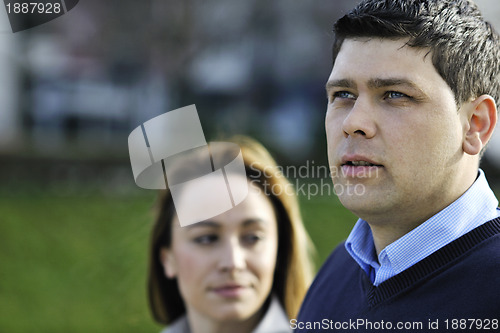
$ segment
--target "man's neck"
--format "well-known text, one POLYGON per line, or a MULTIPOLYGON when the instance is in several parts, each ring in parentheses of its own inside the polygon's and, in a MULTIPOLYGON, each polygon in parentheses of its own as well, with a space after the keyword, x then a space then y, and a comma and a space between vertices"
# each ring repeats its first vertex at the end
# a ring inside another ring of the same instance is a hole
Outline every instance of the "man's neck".
POLYGON ((372 232, 377 256, 386 247, 414 229, 450 205, 468 190, 474 184, 476 177, 471 174, 468 182, 462 182, 462 185, 452 189, 446 196, 448 200, 439 200, 430 198, 418 207, 403 207, 393 214, 388 214, 378 219, 365 219, 370 226, 372 232))
POLYGON ((398 228, 398 226, 384 226, 370 225, 371 231, 372 229, 373 238, 377 255, 378 256, 382 250, 390 244, 402 237, 414 228, 409 229, 403 228, 398 228))

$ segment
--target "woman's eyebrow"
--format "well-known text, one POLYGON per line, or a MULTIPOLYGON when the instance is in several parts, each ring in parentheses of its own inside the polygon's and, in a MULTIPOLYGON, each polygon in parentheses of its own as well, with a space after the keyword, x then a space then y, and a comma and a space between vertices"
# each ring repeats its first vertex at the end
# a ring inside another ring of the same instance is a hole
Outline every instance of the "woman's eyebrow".
POLYGON ((218 223, 214 221, 202 221, 198 222, 187 226, 186 225, 187 229, 191 229, 199 227, 219 228, 221 228, 221 225, 218 223))
POLYGON ((264 225, 268 224, 268 222, 261 218, 257 217, 253 218, 250 218, 245 220, 242 225, 245 227, 248 226, 258 224, 264 225))
MULTIPOLYGON (((214 221, 207 220, 205 221, 198 222, 184 227, 189 230, 202 227, 211 228, 215 228, 219 229, 223 227, 218 223, 214 221)), ((242 224, 243 227, 245 227, 258 224, 265 225, 269 223, 265 220, 259 217, 254 217, 256 218, 249 218, 244 220, 242 224)))

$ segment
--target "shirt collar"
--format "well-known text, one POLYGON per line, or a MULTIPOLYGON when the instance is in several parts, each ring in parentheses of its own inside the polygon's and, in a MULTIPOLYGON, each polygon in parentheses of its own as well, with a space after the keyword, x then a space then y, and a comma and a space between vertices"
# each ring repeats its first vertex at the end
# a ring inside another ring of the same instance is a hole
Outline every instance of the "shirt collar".
POLYGON ((376 253, 375 247, 371 230, 367 222, 359 218, 345 243, 346 250, 368 275, 370 275, 372 268, 375 269, 379 267, 379 265, 376 253))
MULTIPOLYGON (((289 333, 290 331, 289 321, 287 316, 277 297, 272 294, 270 303, 264 316, 252 333, 289 333)), ((168 327, 163 329, 160 333, 190 333, 189 322, 188 324, 187 315, 183 315, 175 321, 168 327)))
POLYGON ((482 170, 479 170, 478 177, 472 186, 460 197, 447 207, 399 239, 385 247, 377 257, 370 227, 366 221, 359 219, 345 243, 346 250, 363 269, 368 274, 372 276, 372 280, 376 285, 412 266, 434 252, 473 229, 486 222, 499 216, 497 208, 498 201, 489 186, 482 170))
POLYGON ((286 314, 277 297, 273 295, 270 303, 265 315, 260 322, 253 332, 254 333, 281 333, 290 332, 290 326, 288 318, 286 314))

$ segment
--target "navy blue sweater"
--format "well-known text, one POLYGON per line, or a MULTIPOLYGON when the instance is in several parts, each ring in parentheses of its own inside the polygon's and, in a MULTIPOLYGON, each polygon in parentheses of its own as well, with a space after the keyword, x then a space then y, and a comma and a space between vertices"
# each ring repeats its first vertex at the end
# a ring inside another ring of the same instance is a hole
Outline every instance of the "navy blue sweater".
POLYGON ((333 252, 322 267, 307 294, 297 319, 291 321, 291 326, 297 332, 321 332, 328 331, 353 332, 452 332, 456 331, 479 332, 500 332, 499 324, 500 316, 500 217, 482 225, 442 248, 408 269, 375 287, 367 275, 347 252, 342 244, 333 252))

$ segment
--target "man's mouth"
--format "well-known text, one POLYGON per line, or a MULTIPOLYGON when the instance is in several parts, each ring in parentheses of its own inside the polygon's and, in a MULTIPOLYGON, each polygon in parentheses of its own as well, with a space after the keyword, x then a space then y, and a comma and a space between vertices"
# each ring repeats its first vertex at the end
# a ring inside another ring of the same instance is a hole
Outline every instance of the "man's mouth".
POLYGON ((355 166, 382 166, 370 162, 364 161, 348 161, 342 165, 355 166))
POLYGON ((349 156, 347 155, 342 158, 341 169, 342 167, 342 176, 344 177, 360 179, 365 178, 374 178, 378 177, 378 173, 384 166, 380 164, 374 160, 360 155, 353 155, 349 156))

